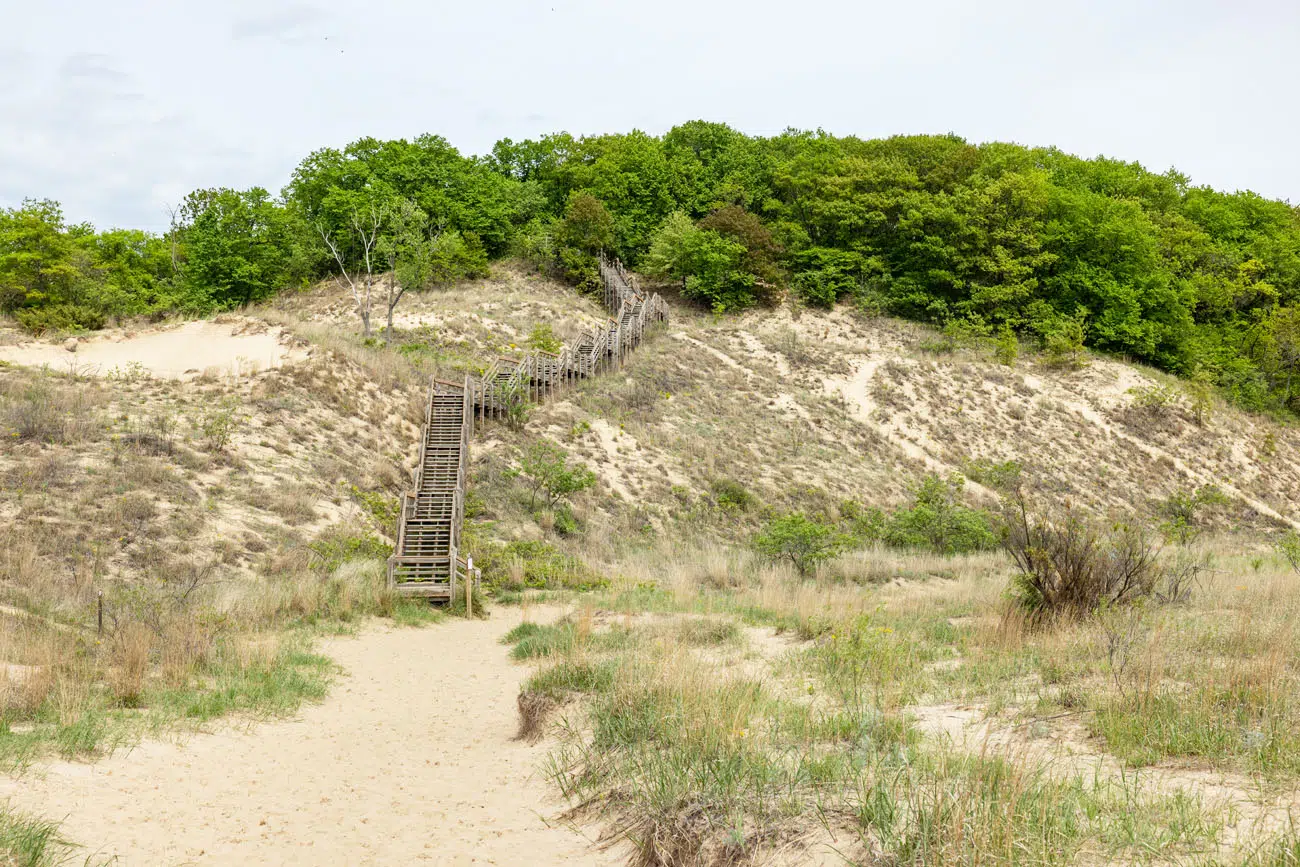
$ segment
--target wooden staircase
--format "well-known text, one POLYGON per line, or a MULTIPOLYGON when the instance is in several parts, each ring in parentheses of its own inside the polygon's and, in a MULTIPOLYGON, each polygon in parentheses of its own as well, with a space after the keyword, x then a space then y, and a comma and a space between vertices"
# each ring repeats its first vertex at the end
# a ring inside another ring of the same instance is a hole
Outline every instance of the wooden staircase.
POLYGON ((422 436, 420 458, 414 473, 414 491, 403 496, 395 552, 388 562, 389 585, 400 595, 422 597, 449 602, 455 597, 459 580, 469 575, 468 564, 459 557, 460 532, 463 521, 470 439, 474 423, 473 397, 474 385, 468 377, 461 385, 436 380, 431 384, 422 436))
POLYGON ((537 351, 518 359, 496 358, 478 379, 467 376, 463 384, 434 380, 430 388, 413 491, 403 496, 394 553, 388 562, 388 584, 397 594, 447 602, 455 600, 461 580, 478 581, 480 574, 460 552, 460 537, 464 514, 470 441, 476 420, 507 417, 517 402, 542 402, 565 385, 620 367, 644 338, 649 324, 668 322, 668 306, 657 293, 646 297, 620 263, 601 256, 599 262, 604 304, 612 315, 606 324, 585 331, 574 344, 556 353, 537 351))

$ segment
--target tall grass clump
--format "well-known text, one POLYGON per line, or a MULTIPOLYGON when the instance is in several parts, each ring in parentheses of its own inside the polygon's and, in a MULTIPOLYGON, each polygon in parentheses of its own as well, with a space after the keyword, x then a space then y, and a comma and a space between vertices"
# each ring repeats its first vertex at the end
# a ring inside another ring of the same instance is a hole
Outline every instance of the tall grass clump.
POLYGON ((0 864, 15 867, 52 867, 65 863, 69 847, 59 835, 57 824, 21 815, 4 806, 0 806, 0 864))
POLYGON ((616 836, 630 840, 637 850, 632 863, 647 865, 738 862, 765 840, 772 840, 787 823, 782 808, 801 788, 801 760, 789 763, 759 745, 771 734, 763 726, 770 699, 759 682, 743 679, 721 679, 691 654, 664 649, 624 657, 606 687, 593 695, 589 708, 591 736, 566 739, 552 757, 552 776, 566 796, 578 804, 601 810, 616 828, 616 836))
POLYGON ((78 442, 92 437, 103 430, 100 415, 101 396, 96 387, 84 384, 67 385, 57 382, 53 374, 44 372, 36 375, 0 378, 0 435, 12 441, 62 444, 78 442))
POLYGON ((886 863, 921 865, 975 864, 988 865, 1071 865, 1079 863, 1128 863, 1141 853, 1160 851, 1177 860, 1217 843, 1223 824, 1208 815, 1199 800, 1180 791, 1157 793, 1144 790, 1135 779, 1051 775, 1045 768, 1009 757, 978 754, 914 751, 906 757, 877 763, 857 778, 856 816, 863 834, 888 857, 886 863))

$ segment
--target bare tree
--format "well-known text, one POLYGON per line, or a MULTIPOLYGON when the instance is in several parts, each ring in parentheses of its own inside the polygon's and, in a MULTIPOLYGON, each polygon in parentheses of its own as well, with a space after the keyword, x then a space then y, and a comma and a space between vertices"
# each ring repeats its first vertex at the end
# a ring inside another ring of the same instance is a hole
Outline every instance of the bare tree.
MULTIPOLYGON (((375 273, 377 245, 380 239, 380 231, 383 221, 380 207, 372 202, 363 208, 354 206, 349 217, 349 230, 361 253, 361 264, 355 269, 349 269, 344 253, 345 245, 341 245, 330 230, 320 220, 316 224, 316 229, 333 256, 352 293, 358 314, 362 322, 364 336, 370 337, 374 285, 381 278, 375 273)), ((391 306, 389 314, 391 320, 391 306)))
POLYGON ((179 274, 179 262, 178 245, 180 226, 180 216, 181 206, 173 206, 169 204, 163 206, 169 217, 169 228, 168 237, 170 244, 171 265, 173 275, 179 274))
POLYGON ((381 243, 389 268, 386 283, 387 328, 385 334, 385 342, 389 342, 394 326, 393 319, 395 309, 406 291, 423 289, 432 277, 433 240, 427 233, 429 221, 426 213, 408 199, 404 199, 389 209, 387 215, 391 231, 381 243))

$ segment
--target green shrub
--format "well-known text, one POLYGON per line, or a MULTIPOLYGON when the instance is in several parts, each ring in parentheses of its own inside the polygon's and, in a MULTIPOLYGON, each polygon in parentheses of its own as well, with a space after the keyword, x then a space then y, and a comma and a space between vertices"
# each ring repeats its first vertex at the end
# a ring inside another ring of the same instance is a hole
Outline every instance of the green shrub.
POLYGON ((551 589, 598 589, 608 585, 608 580, 595 572, 578 558, 564 553, 554 546, 544 541, 522 540, 474 551, 476 565, 482 569, 484 582, 506 591, 517 591, 526 588, 551 589))
POLYGON ((1214 386, 1210 374, 1202 369, 1197 371, 1185 385, 1184 390, 1189 401, 1193 416, 1198 426, 1204 427, 1212 418, 1214 411, 1214 386))
POLYGON ((1179 397, 1179 391, 1172 386, 1152 385, 1129 388, 1128 393, 1133 396, 1133 406, 1154 411, 1164 411, 1176 405, 1179 397))
POLYGON ((1019 355, 1019 344, 1015 332, 1008 323, 1003 323, 998 330, 994 343, 994 356, 999 363, 1010 367, 1014 366, 1019 355))
POLYGON ((599 291, 601 286, 598 264, 596 256, 573 247, 561 246, 556 253, 556 264, 561 277, 583 293, 593 293, 599 291))
POLYGON ((543 271, 551 267, 556 261, 555 222, 538 219, 534 219, 518 229, 511 242, 510 251, 512 255, 524 261, 530 268, 543 271))
POLYGON ((889 517, 881 509, 874 507, 865 507, 853 501, 843 501, 839 507, 840 515, 847 524, 847 533, 857 543, 869 543, 878 541, 883 538, 889 517))
POLYGON ((560 536, 572 536, 579 535, 582 531, 581 525, 571 508, 566 504, 560 503, 553 511, 553 528, 560 536))
POLYGON ((775 562, 787 561, 803 576, 811 574, 819 564, 836 556, 842 549, 845 540, 834 527, 809 518, 801 513, 790 513, 770 520, 753 541, 754 548, 763 556, 775 562))
POLYGON ((1021 491, 1008 501, 1003 545, 1016 567, 1009 594, 1015 603, 1034 621, 1084 617, 1100 610, 1151 599, 1157 602, 1185 602, 1204 567, 1203 561, 1181 559, 1168 566, 1161 562, 1159 550, 1143 528, 1124 524, 1104 526, 1079 514, 1067 504, 1059 514, 1048 517, 1033 515, 1021 491))
POLYGON ((383 491, 364 491, 354 485, 350 485, 348 489, 355 502, 373 519, 377 526, 386 530, 396 525, 400 512, 400 504, 398 499, 392 495, 383 491))
POLYGON ((533 328, 526 342, 527 346, 532 349, 552 353, 558 353, 563 347, 562 341, 556 336, 552 327, 549 323, 540 323, 533 328))
POLYGON ((755 496, 741 483, 731 478, 720 478, 713 480, 710 484, 710 490, 715 504, 720 508, 725 510, 746 511, 755 503, 755 496))
POLYGON ((17 310, 14 315, 20 327, 33 334, 39 336, 49 333, 91 331, 104 328, 105 318, 102 313, 84 306, 72 304, 53 304, 44 306, 17 310))
POLYGON ((224 451, 241 425, 243 420, 237 413, 239 407, 237 399, 229 398, 203 409, 192 420, 196 433, 200 434, 211 451, 224 451))
POLYGON ((354 534, 343 528, 334 527, 329 529, 307 546, 314 556, 312 562, 313 568, 323 574, 331 574, 344 562, 356 560, 386 560, 393 552, 393 547, 376 536, 368 534, 354 534))
POLYGON ((963 465, 962 472, 971 481, 998 491, 1013 491, 1019 484, 1024 469, 1018 461, 1012 460, 997 462, 984 458, 977 458, 966 461, 963 465))
POLYGON ((1166 537, 1185 544, 1198 534, 1201 513, 1205 510, 1217 506, 1228 505, 1231 501, 1217 485, 1206 484, 1193 491, 1175 491, 1161 503, 1160 511, 1168 520, 1161 526, 1166 537))
POLYGON ((594 486, 596 479, 594 472, 582 464, 569 465, 567 453, 558 446, 544 441, 535 443, 521 455, 519 468, 509 472, 512 476, 525 478, 530 487, 530 508, 535 508, 538 494, 545 494, 547 506, 553 509, 568 496, 594 486))
POLYGON ((846 287, 836 274, 824 270, 799 272, 792 281, 792 286, 797 296, 810 306, 826 309, 833 308, 840 294, 846 287))
POLYGON ((1300 575, 1300 535, 1293 531, 1288 531, 1280 537, 1276 545, 1278 551, 1295 571, 1300 575))
POLYGON ((991 344, 991 327, 978 316, 961 318, 950 318, 944 324, 938 338, 923 342, 921 348, 927 351, 942 353, 950 353, 960 349, 981 349, 991 344))
POLYGON ((1086 355, 1084 349, 1085 330, 1082 322, 1078 319, 1064 319, 1052 328, 1043 332, 1044 363, 1052 367, 1067 369, 1078 369, 1086 365, 1086 355))
POLYGON ((961 476, 955 475, 945 480, 936 475, 929 475, 914 490, 914 502, 910 508, 897 510, 889 519, 884 529, 884 542, 895 547, 927 549, 942 554, 954 554, 995 548, 999 542, 994 530, 995 521, 992 515, 982 510, 962 506, 959 501, 964 482, 961 476))

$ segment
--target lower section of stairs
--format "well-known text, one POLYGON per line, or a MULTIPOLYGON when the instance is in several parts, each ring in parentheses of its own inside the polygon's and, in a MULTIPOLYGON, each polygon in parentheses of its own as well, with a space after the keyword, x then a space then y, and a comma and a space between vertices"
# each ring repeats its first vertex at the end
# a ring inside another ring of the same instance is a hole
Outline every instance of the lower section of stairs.
POLYGON ((395 552, 388 562, 388 584, 395 595, 450 603, 456 599, 460 581, 478 581, 479 573, 468 560, 461 558, 459 548, 467 481, 469 444, 476 418, 510 418, 519 401, 540 402, 561 386, 621 366, 628 353, 642 341, 648 322, 667 323, 667 306, 656 293, 647 298, 618 262, 601 257, 599 267, 605 290, 604 302, 612 316, 606 324, 587 331, 573 344, 558 354, 535 352, 521 359, 502 358, 493 361, 480 380, 466 378, 463 384, 435 381, 431 386, 413 492, 403 496, 395 552))

